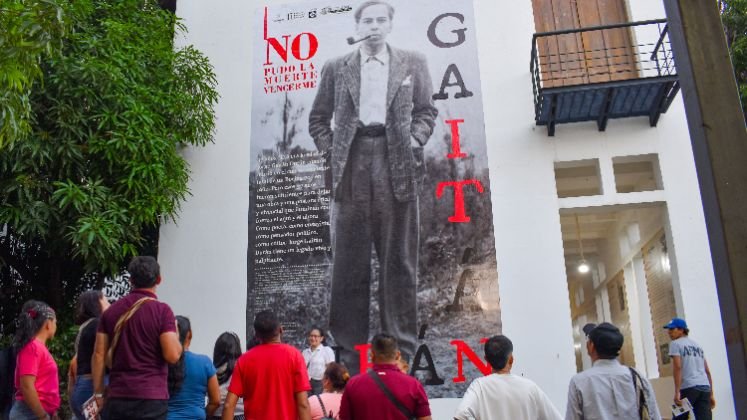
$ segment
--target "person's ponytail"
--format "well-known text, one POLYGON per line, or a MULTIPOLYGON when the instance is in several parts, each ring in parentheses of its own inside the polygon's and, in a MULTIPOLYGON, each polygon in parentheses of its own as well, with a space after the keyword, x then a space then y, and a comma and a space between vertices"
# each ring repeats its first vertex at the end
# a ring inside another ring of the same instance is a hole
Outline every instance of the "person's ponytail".
MULTIPOLYGON (((170 395, 172 396, 181 390, 186 374, 185 361, 185 351, 183 350, 179 359, 175 364, 169 365, 168 372, 168 390, 170 395)), ((176 316, 176 319, 178 328, 179 340, 183 347, 186 340, 188 333, 191 332, 191 324, 188 318, 181 316, 176 316)))

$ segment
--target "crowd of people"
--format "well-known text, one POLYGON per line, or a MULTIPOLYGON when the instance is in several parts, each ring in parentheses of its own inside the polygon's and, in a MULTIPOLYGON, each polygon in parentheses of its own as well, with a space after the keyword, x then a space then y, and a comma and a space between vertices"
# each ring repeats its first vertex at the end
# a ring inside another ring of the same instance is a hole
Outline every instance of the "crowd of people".
MULTIPOLYGON (((425 389, 402 358, 396 337, 386 333, 376 334, 371 341, 371 369, 351 378, 345 366, 335 361, 335 353, 323 344, 324 329, 311 327, 308 337, 309 347, 302 352, 282 342, 283 326, 272 310, 257 312, 253 324, 255 335, 242 353, 241 341, 235 333, 225 332, 216 339, 212 358, 189 351, 193 335, 189 318, 174 315, 168 304, 158 301, 155 291, 162 279, 157 261, 151 257, 135 257, 128 267, 132 292, 110 305, 101 291, 87 291, 79 296, 76 319, 80 325, 68 381, 69 402, 75 419, 95 418, 110 419, 299 419, 304 420, 431 419, 431 410, 425 389)), ((611 323, 587 324, 583 330, 587 337, 586 349, 594 365, 570 379, 565 419, 661 419, 651 383, 634 369, 617 361, 625 336, 611 323)), ((25 303, 18 317, 15 339, 14 398, 9 414, 10 420, 55 419, 61 403, 57 364, 46 346, 58 330, 56 312, 43 302, 32 300, 25 303)), ((511 339, 497 334, 484 344, 484 356, 493 373, 472 381, 452 418, 459 420, 477 419, 554 420, 563 418, 546 394, 531 380, 511 373, 515 358, 511 339)), ((669 347, 674 367, 675 405, 687 398, 697 420, 709 420, 715 403, 710 372, 701 347, 690 338, 685 320, 676 318, 664 326, 673 340, 669 347)))

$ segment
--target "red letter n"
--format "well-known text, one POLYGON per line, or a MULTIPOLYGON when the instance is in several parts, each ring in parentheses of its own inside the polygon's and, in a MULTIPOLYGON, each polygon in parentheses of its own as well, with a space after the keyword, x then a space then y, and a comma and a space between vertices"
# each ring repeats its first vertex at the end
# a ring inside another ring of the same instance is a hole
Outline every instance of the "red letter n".
POLYGON ((283 35, 282 37, 285 41, 285 46, 281 45, 277 39, 273 37, 268 37, 268 12, 267 7, 265 7, 264 16, 264 38, 266 41, 266 60, 264 64, 265 66, 272 65, 270 58, 270 47, 272 47, 278 54, 286 64, 287 63, 288 49, 288 41, 290 37, 289 35, 283 35))
POLYGON ((272 62, 270 60, 270 47, 272 47, 278 54, 283 61, 287 63, 288 49, 288 45, 289 35, 283 35, 282 37, 285 42, 285 46, 281 45, 279 41, 276 38, 272 37, 266 39, 267 44, 266 47, 266 61, 263 65, 272 65, 272 62))
MULTIPOLYGON (((491 366, 487 363, 482 361, 472 349, 462 340, 453 340, 449 343, 456 347, 457 369, 457 376, 453 380, 454 383, 466 382, 466 378, 463 373, 463 355, 466 355, 469 360, 480 370, 483 375, 489 375, 492 371, 491 366)), ((481 343, 487 340, 482 338, 481 343)))

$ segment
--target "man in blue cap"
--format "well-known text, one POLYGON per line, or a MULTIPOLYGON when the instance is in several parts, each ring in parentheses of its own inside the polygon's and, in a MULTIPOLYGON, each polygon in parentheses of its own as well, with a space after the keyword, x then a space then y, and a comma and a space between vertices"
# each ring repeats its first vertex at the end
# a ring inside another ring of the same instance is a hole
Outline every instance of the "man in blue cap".
POLYGON ((699 420, 712 420, 712 410, 715 406, 715 399, 713 393, 711 374, 702 348, 688 336, 689 332, 686 321, 680 318, 673 318, 664 328, 668 330, 669 337, 672 341, 669 347, 669 355, 672 359, 675 394, 674 399, 675 404, 679 406, 683 398, 687 398, 692 406, 695 418, 699 420))

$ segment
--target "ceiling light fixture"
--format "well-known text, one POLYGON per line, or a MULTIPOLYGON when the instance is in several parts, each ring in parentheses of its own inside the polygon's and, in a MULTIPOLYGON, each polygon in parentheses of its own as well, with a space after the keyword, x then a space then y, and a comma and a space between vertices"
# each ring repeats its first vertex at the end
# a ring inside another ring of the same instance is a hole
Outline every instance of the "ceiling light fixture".
POLYGON ((581 260, 581 261, 577 269, 578 269, 579 273, 584 274, 588 273, 590 270, 590 268, 588 264, 585 260, 581 260))

